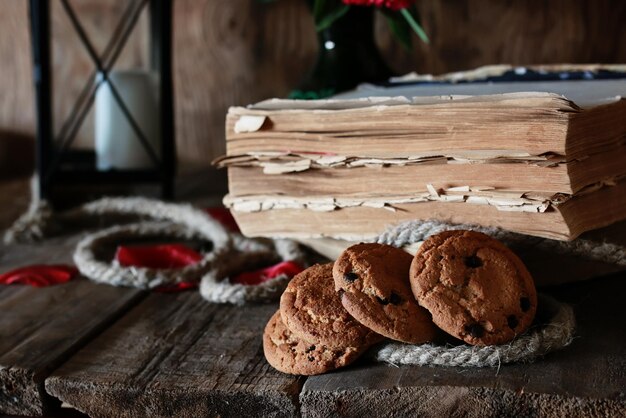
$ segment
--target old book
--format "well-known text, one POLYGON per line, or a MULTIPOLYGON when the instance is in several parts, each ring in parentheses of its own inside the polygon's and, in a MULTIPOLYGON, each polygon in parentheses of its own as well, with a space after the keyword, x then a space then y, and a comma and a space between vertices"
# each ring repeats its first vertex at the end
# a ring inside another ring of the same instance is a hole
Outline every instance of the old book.
POLYGON ((388 225, 404 220, 433 218, 497 226, 523 233, 567 240, 585 232, 626 218, 626 124, 625 78, 608 80, 526 83, 506 83, 372 88, 331 100, 306 102, 273 100, 242 108, 230 108, 227 118, 227 155, 216 163, 229 168, 229 194, 226 199, 245 234, 302 237, 335 237, 361 239, 377 235, 388 225), (429 96, 436 91, 445 96, 429 96))

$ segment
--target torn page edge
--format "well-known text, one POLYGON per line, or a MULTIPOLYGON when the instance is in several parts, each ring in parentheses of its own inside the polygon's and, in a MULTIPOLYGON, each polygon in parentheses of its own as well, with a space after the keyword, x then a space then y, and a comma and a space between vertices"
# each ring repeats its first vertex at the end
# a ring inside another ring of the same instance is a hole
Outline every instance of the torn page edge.
POLYGON ((249 133, 258 131, 263 125, 267 118, 266 116, 258 115, 242 115, 237 121, 234 126, 234 133, 249 133))
POLYGON ((325 212, 351 207, 368 207, 396 211, 394 205, 435 201, 453 203, 461 203, 478 204, 494 206, 499 210, 542 213, 552 206, 551 199, 535 200, 525 197, 523 193, 510 193, 497 196, 476 192, 470 191, 447 192, 443 190, 431 191, 410 197, 390 198, 386 197, 374 198, 351 198, 319 197, 313 198, 303 197, 263 196, 250 196, 234 197, 228 194, 224 199, 224 203, 227 207, 239 212, 255 212, 278 209, 304 209, 325 212))
POLYGON ((227 155, 218 158, 212 162, 216 167, 221 168, 232 166, 262 166, 265 174, 279 174, 303 171, 310 169, 341 168, 403 166, 429 163, 450 164, 492 164, 517 163, 530 164, 545 167, 554 167, 568 163, 563 156, 552 153, 533 155, 523 151, 507 150, 489 150, 481 151, 467 150, 443 155, 439 152, 425 153, 404 158, 371 158, 367 157, 283 152, 254 152, 238 155, 227 155))
POLYGON ((295 197, 270 195, 248 196, 241 196, 235 197, 227 194, 223 201, 225 206, 239 212, 254 212, 277 209, 305 209, 325 212, 350 207, 368 207, 396 211, 394 205, 435 201, 453 203, 463 203, 493 206, 502 211, 508 211, 542 213, 552 207, 556 207, 575 197, 595 192, 604 187, 612 187, 624 180, 626 176, 611 177, 586 187, 574 195, 558 193, 548 197, 535 192, 500 191, 488 186, 459 186, 446 189, 436 189, 431 185, 427 185, 427 191, 408 197, 397 197, 340 198, 331 196, 323 197, 295 197))

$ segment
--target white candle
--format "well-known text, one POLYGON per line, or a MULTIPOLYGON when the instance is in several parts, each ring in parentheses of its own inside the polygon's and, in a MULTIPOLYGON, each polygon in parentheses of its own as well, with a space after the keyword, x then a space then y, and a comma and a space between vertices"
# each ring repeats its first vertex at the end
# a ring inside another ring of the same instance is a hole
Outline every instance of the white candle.
MULTIPOLYGON (((117 102, 108 82, 104 81, 97 91, 95 103, 95 145, 98 170, 123 169, 138 169, 153 168, 154 164, 117 102)), ((158 86, 158 75, 147 71, 132 70, 130 71, 113 71, 109 73, 108 77, 121 97, 125 105, 150 144, 156 155, 160 158, 160 132, 158 128, 159 113, 158 86)), ((98 82, 103 79, 100 73, 98 82)))

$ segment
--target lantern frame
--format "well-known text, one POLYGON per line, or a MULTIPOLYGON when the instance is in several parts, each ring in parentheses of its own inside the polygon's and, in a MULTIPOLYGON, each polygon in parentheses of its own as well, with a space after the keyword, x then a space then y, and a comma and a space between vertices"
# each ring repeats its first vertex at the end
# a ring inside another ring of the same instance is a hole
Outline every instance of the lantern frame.
POLYGON ((172 199, 174 195, 174 179, 176 168, 172 65, 172 0, 135 0, 129 2, 102 55, 98 55, 90 40, 68 0, 60 1, 76 33, 94 64, 95 68, 85 84, 68 118, 64 121, 59 133, 55 136, 52 112, 53 100, 51 49, 50 0, 29 0, 29 6, 33 61, 33 74, 35 89, 37 130, 36 153, 39 197, 54 202, 53 190, 58 186, 82 184, 87 185, 110 185, 150 183, 159 183, 163 199, 172 199), (97 90, 105 84, 109 86, 116 102, 153 163, 154 167, 149 169, 118 169, 103 171, 96 169, 95 152, 69 149, 94 103, 97 90), (147 140, 113 83, 108 77, 146 5, 148 7, 150 34, 150 70, 159 73, 158 91, 160 115, 155 115, 160 131, 160 155, 147 140))

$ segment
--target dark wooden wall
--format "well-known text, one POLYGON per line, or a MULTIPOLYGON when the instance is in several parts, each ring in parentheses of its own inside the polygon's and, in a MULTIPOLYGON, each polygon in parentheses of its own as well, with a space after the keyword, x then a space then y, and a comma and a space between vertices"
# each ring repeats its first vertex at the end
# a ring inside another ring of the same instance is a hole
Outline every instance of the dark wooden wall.
MULTIPOLYGON (((183 167, 196 164, 206 164, 224 151, 223 121, 228 105, 245 104, 273 96, 284 96, 302 77, 315 60, 316 44, 311 20, 303 0, 278 0, 272 4, 262 4, 256 0, 175 0, 174 5, 176 118, 178 150, 183 167)), ((433 42, 427 46, 415 40, 413 53, 407 53, 391 37, 382 18, 377 23, 377 40, 391 67, 399 74, 408 72, 439 73, 498 63, 524 64, 569 62, 574 63, 599 62, 609 63, 626 62, 626 2, 620 0, 419 0, 418 5, 424 25, 433 42)), ((34 130, 31 67, 26 0, 4 0, 0 5, 0 128, 31 134, 34 130)), ((68 41, 55 61, 56 77, 65 81, 57 91, 56 118, 66 112, 80 81, 90 70, 89 62, 77 41, 70 42, 69 25, 57 14, 55 35, 68 41)), ((111 27, 124 2, 117 0, 71 0, 101 46, 106 40, 106 29, 111 27)), ((145 59, 145 36, 140 33, 143 22, 120 61, 121 66, 141 65, 145 59)), ((90 146, 90 124, 81 133, 81 145, 90 146)))

